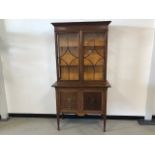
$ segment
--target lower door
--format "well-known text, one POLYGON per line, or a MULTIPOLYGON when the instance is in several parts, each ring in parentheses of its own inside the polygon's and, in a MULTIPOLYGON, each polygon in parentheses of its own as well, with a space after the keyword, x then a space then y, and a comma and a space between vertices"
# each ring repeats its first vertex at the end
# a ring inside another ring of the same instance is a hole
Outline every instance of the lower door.
POLYGON ((78 90, 70 89, 61 89, 59 93, 60 93, 60 106, 61 112, 76 113, 78 113, 79 109, 79 94, 78 90))
POLYGON ((88 114, 91 113, 96 113, 94 114, 98 113, 100 114, 102 113, 103 103, 103 94, 102 96, 103 91, 91 90, 85 90, 83 93, 83 109, 84 113, 88 114))

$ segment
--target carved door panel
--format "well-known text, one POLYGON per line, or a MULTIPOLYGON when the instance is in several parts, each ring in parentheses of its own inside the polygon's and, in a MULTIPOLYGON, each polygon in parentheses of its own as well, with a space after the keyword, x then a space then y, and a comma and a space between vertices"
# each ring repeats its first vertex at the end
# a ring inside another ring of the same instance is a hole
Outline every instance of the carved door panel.
POLYGON ((77 90, 76 91, 74 90, 67 90, 67 89, 63 91, 60 91, 60 106, 62 111, 71 112, 78 111, 79 107, 79 103, 78 105, 79 99, 79 94, 77 90))
POLYGON ((84 92, 84 104, 83 102, 84 106, 83 104, 84 111, 101 111, 102 109, 102 93, 100 92, 84 92))

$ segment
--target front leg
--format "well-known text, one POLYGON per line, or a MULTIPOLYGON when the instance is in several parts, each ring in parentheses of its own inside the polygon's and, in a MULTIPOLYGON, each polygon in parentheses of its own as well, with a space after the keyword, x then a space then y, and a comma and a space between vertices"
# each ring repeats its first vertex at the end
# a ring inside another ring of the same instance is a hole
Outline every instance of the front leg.
POLYGON ((63 120, 64 118, 64 113, 62 111, 62 115, 61 116, 63 120))
POLYGON ((60 131, 60 115, 58 111, 57 116, 57 130, 60 131))
POLYGON ((103 132, 106 132, 106 115, 103 115, 103 132))

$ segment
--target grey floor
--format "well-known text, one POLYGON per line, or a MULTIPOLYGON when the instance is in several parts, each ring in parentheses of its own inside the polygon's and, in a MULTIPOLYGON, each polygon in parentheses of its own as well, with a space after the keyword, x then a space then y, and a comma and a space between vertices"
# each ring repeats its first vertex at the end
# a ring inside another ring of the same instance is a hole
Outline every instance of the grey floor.
POLYGON ((11 118, 7 121, 0 121, 0 135, 155 135, 155 126, 140 126, 136 121, 130 120, 132 121, 126 120, 107 120, 107 131, 106 133, 102 132, 102 121, 97 119, 67 119, 61 120, 61 131, 57 131, 56 126, 56 119, 48 118, 17 118, 13 117, 15 118, 11 118))

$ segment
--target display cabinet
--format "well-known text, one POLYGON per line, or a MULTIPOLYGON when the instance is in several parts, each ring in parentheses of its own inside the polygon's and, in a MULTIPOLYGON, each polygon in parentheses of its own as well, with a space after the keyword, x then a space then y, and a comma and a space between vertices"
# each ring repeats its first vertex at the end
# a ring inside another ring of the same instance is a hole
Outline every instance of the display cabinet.
POLYGON ((108 25, 112 22, 108 21, 104 21, 100 22, 85 22, 63 23, 52 23, 54 27, 55 33, 55 40, 56 58, 57 76, 57 80, 53 87, 55 87, 56 93, 57 119, 58 130, 60 130, 60 126, 59 123, 60 119, 60 115, 69 114, 75 114, 79 116, 92 115, 92 114, 101 115, 103 118, 104 132, 106 129, 106 120, 107 98, 107 91, 110 86, 109 82, 107 80, 107 55, 108 29, 108 25))

